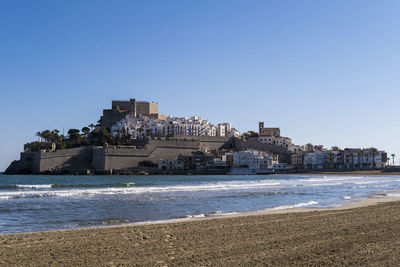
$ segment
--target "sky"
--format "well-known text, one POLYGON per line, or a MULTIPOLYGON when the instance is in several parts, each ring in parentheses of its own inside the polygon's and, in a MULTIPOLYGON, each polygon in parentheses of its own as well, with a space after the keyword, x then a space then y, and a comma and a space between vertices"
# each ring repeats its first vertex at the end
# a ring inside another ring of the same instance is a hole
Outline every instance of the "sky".
POLYGON ((322 144, 326 147, 376 147, 398 155, 396 164, 400 158, 399 122, 400 78, 400 1, 394 0, 375 1, 353 0, 320 1, 308 0, 252 0, 248 1, 224 0, 181 1, 165 0, 128 1, 74 0, 47 1, 1 0, 0 5, 0 121, 1 128, 0 171, 5 169, 12 160, 18 159, 25 143, 35 140, 35 132, 47 129, 60 129, 81 128, 99 120, 103 109, 111 108, 111 100, 135 98, 141 101, 154 101, 159 103, 159 112, 167 115, 184 116, 198 115, 212 123, 229 122, 240 131, 257 130, 259 121, 264 121, 266 126, 280 127, 282 135, 291 137, 296 144, 322 144))

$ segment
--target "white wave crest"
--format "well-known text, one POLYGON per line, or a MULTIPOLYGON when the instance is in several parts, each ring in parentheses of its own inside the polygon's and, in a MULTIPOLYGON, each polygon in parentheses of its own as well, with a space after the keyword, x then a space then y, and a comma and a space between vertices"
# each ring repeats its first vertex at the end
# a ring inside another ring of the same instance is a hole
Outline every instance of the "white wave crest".
POLYGON ((316 201, 311 201, 307 202, 303 202, 291 205, 284 205, 271 208, 267 209, 267 211, 275 210, 279 210, 288 209, 304 207, 318 204, 318 202, 316 201))
POLYGON ((192 215, 186 215, 186 218, 202 218, 206 217, 205 214, 196 214, 192 215))
MULTIPOLYGON (((175 192, 185 192, 208 191, 240 190, 247 189, 273 188, 280 185, 280 182, 268 180, 264 180, 260 181, 235 181, 225 182, 209 183, 194 185, 161 186, 145 187, 120 187, 94 188, 64 189, 42 190, 7 191, 3 192, 0 192, 0 199, 26 198, 45 197, 77 197, 82 196, 105 195, 128 194, 145 194, 152 193, 175 192)), ((53 188, 51 184, 49 185, 23 185, 24 188, 39 189, 53 188)))
POLYGON ((238 215, 240 213, 236 212, 230 212, 226 213, 222 213, 221 215, 226 216, 234 215, 238 215))
POLYGON ((37 189, 52 188, 52 184, 38 184, 36 185, 16 185, 17 188, 30 189, 37 189))
POLYGON ((386 196, 391 197, 400 197, 400 193, 387 193, 386 196))

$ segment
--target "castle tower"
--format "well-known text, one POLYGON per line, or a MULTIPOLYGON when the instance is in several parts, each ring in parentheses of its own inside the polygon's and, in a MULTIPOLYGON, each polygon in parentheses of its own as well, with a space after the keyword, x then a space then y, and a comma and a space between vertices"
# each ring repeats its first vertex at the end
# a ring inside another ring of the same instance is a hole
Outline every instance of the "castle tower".
POLYGON ((264 127, 264 122, 259 122, 259 134, 261 134, 262 130, 264 127))
POLYGON ((130 113, 134 115, 135 118, 137 115, 137 103, 135 97, 134 99, 130 99, 131 104, 130 109, 130 113))

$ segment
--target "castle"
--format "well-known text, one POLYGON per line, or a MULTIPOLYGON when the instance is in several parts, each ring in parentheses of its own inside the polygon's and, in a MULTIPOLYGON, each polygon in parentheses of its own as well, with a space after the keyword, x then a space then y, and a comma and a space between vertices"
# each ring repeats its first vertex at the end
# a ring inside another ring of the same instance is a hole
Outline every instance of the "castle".
POLYGON ((151 118, 161 119, 165 119, 166 116, 158 113, 158 103, 152 102, 140 101, 136 101, 136 99, 132 99, 128 100, 112 100, 112 109, 104 109, 101 117, 99 121, 100 127, 105 128, 112 127, 114 124, 123 119, 128 115, 138 118, 144 116, 151 118))

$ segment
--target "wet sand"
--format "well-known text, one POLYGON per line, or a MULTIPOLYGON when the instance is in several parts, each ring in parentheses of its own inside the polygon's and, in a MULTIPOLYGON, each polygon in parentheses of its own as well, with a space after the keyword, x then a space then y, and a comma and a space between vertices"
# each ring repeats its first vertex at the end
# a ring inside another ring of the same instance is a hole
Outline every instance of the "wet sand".
POLYGON ((372 265, 381 266, 397 265, 400 261, 400 201, 395 201, 399 197, 378 197, 357 201, 344 207, 326 210, 313 210, 305 209, 269 211, 262 213, 258 212, 244 215, 169 223, 147 224, 31 233, 0 236, 0 266, 44 266, 48 265, 73 266, 112 266, 119 265, 142 266, 198 266, 211 265, 215 266, 260 265, 372 265))

